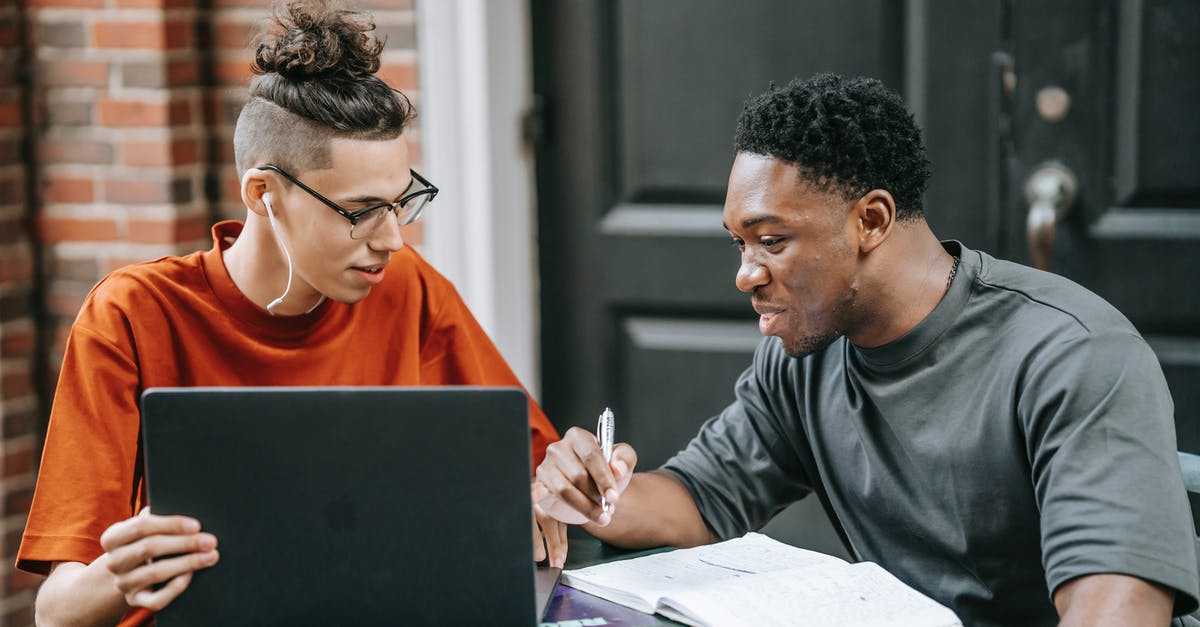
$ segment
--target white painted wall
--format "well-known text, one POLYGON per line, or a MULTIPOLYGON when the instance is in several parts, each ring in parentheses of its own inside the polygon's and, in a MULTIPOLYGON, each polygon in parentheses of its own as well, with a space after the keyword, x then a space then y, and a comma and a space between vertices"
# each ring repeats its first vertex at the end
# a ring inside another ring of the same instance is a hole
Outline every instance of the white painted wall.
POLYGON ((456 285, 470 308, 528 390, 537 398, 539 373, 535 197, 533 183, 533 154, 522 138, 522 120, 532 101, 531 44, 528 0, 418 0, 416 4, 420 95, 418 109, 424 167, 441 192, 425 216, 425 256, 456 285))

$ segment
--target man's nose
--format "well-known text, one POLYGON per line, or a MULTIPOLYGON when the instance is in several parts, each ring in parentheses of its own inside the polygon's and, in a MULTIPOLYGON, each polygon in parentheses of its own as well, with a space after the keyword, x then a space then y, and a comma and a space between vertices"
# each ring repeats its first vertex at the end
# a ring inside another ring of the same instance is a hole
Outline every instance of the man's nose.
POLYGON ((393 209, 383 220, 383 223, 377 228, 368 241, 369 246, 374 250, 394 252, 403 248, 404 243, 400 225, 396 217, 396 213, 393 209))
POLYGON ((739 290, 748 293, 768 282, 769 276, 766 268, 760 264, 748 259, 743 259, 735 278, 735 284, 739 290))

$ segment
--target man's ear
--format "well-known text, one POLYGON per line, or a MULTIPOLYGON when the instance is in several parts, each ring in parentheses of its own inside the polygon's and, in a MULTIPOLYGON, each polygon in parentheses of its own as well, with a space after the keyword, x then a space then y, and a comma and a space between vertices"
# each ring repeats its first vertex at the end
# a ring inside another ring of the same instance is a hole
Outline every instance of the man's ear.
POLYGON ((888 238, 896 221, 896 209, 895 202, 891 194, 885 190, 879 189, 873 189, 860 198, 855 204, 852 211, 857 219, 859 251, 869 252, 875 249, 888 238))
POLYGON ((270 192, 268 186, 271 182, 265 171, 251 168, 244 173, 241 180, 241 198, 244 205, 251 211, 263 217, 267 217, 268 212, 262 197, 270 192))

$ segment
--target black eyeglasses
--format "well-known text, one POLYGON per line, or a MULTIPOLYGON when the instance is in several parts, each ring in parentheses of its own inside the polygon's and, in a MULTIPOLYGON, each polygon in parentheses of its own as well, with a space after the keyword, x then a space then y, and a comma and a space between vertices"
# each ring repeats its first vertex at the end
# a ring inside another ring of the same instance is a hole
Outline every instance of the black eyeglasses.
POLYGON ((356 211, 349 211, 325 197, 282 169, 272 164, 255 167, 259 170, 268 170, 276 172, 347 219, 351 225, 350 235, 352 239, 367 239, 383 224, 384 219, 389 213, 393 213, 399 225, 404 226, 417 220, 425 207, 436 197, 439 189, 414 170, 409 169, 414 183, 423 187, 407 192, 396 202, 385 202, 356 211))

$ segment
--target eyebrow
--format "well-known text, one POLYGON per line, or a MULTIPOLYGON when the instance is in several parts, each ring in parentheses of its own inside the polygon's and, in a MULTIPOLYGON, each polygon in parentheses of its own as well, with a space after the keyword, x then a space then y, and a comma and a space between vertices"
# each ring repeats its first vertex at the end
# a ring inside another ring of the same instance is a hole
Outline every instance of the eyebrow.
MULTIPOLYGON (((344 199, 340 201, 345 204, 354 204, 377 203, 395 202, 395 199, 391 201, 375 196, 364 195, 344 199)), ((396 199, 401 198, 411 190, 416 181, 415 177, 410 177, 410 181, 408 185, 396 199)))
MULTIPOLYGON (((760 224, 775 224, 784 222, 783 217, 772 215, 761 215, 748 218, 741 223, 741 228, 748 229, 760 224)), ((728 225, 723 224, 723 227, 728 231, 729 229, 728 225)))

